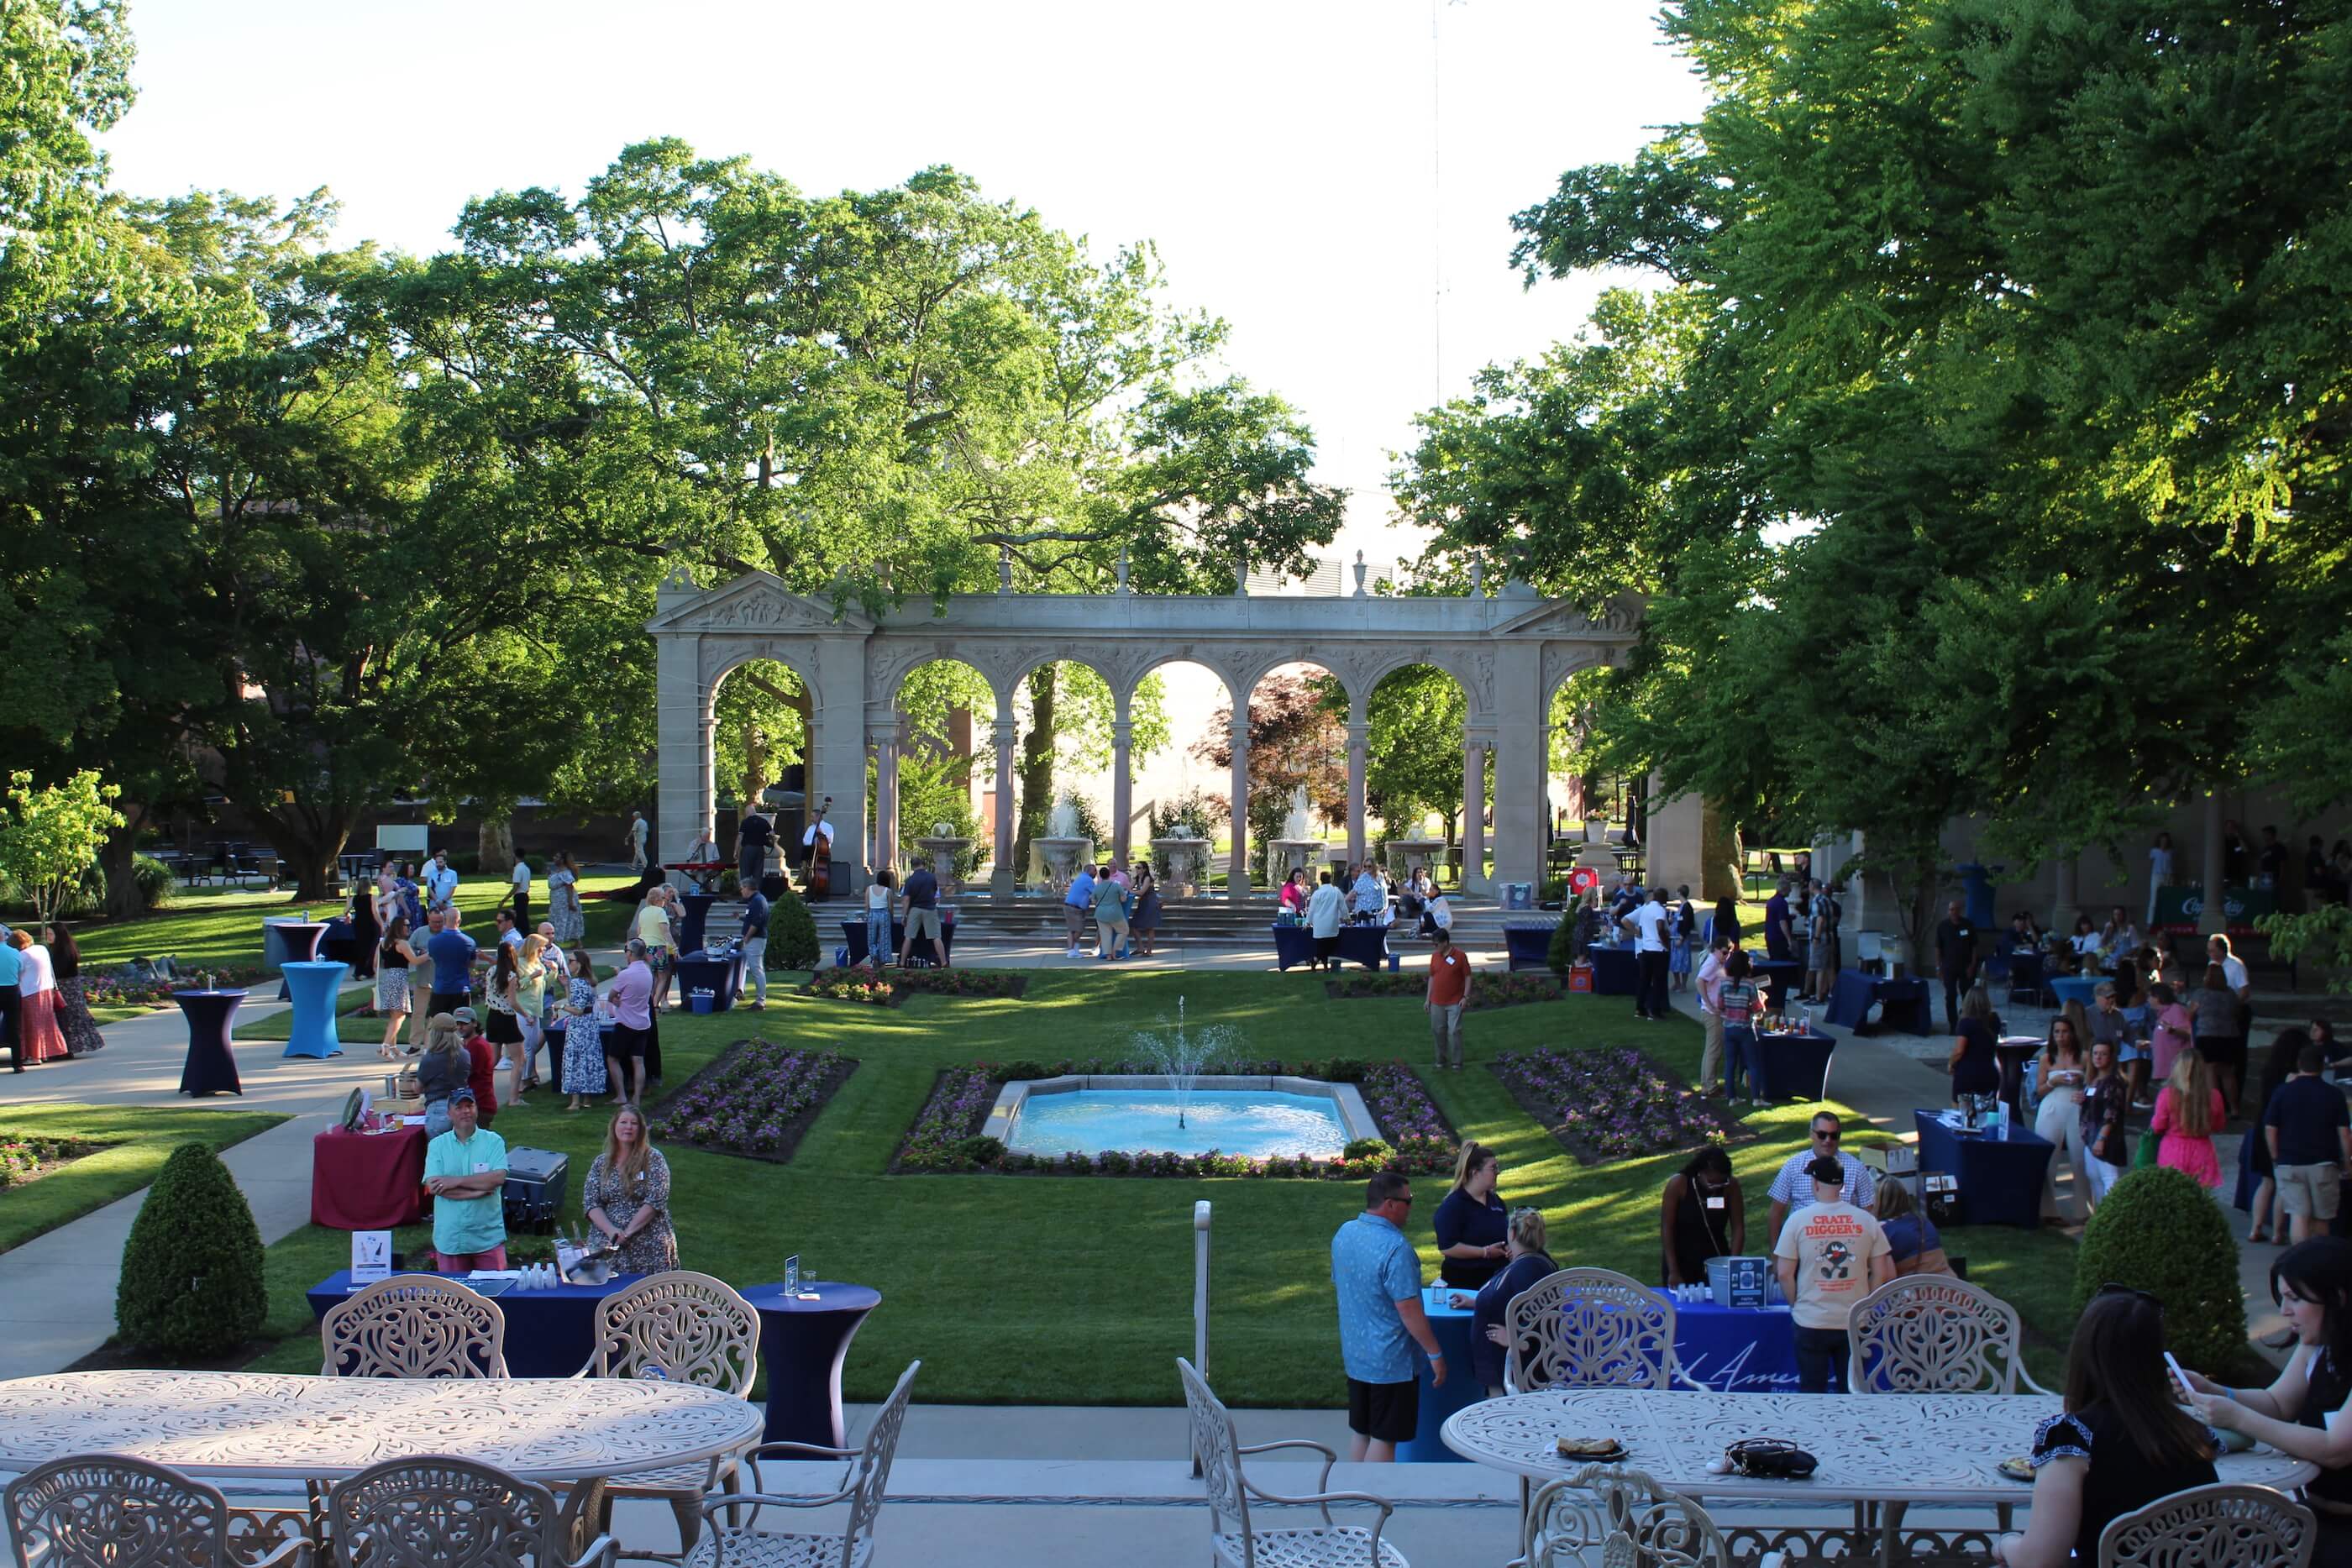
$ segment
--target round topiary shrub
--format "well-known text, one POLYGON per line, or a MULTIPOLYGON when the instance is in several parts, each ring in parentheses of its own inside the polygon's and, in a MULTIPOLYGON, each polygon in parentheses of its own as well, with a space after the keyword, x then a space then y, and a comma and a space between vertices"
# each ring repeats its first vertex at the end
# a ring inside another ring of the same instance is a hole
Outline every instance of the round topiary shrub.
POLYGON ((248 1204, 224 1164, 203 1144, 180 1145, 167 1160, 133 1223, 123 1251, 117 1305, 118 1333, 131 1347, 165 1356, 190 1359, 226 1354, 257 1335, 267 1312, 263 1246, 248 1204))
POLYGON ((2148 1291, 2163 1303, 2168 1346, 2186 1366, 2222 1377, 2246 1359, 2248 1349, 2236 1247, 2221 1207, 2196 1179, 2176 1169, 2154 1167, 2129 1171, 2108 1193, 2087 1221, 2077 1254, 2072 1306, 2077 1315, 2102 1285, 2112 1281, 2148 1291))
POLYGON ((1348 1142, 1343 1152, 1343 1158, 1351 1162, 1361 1160, 1380 1161, 1388 1158, 1394 1151, 1385 1140, 1375 1138, 1360 1138, 1348 1142))
POLYGON ((806 903, 790 888, 780 891, 772 901, 767 956, 770 967, 792 970, 814 969, 819 953, 816 925, 806 903))

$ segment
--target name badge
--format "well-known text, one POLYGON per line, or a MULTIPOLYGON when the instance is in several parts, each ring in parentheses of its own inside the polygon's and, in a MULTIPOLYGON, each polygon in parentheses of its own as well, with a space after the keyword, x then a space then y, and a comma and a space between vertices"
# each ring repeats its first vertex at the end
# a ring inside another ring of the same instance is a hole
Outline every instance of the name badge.
POLYGON ((1724 1209, 1727 1206, 1727 1197, 1718 1195, 1707 1197, 1705 1200, 1705 1206, 1710 1209, 1724 1209))
POLYGON ((488 1168, 486 1163, 478 1162, 473 1165, 473 1174, 488 1174, 488 1168))

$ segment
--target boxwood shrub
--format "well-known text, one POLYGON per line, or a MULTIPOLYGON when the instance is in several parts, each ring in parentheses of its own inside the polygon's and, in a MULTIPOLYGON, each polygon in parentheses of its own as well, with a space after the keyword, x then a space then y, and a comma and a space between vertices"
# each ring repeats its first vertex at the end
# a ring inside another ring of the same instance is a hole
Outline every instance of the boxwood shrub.
POLYGON ((2196 1179, 2173 1168, 2155 1167, 2131 1170, 2111 1189, 2087 1221, 2077 1254, 2072 1304, 2076 1315, 2104 1283, 2114 1282, 2147 1291, 2163 1302, 2168 1345, 2184 1365, 2226 1380, 2250 1356, 2236 1248, 2221 1209, 2196 1179))
POLYGON ((135 1348, 177 1360, 221 1355, 256 1336, 268 1312, 263 1247, 249 1206, 223 1162, 203 1143, 190 1143, 176 1148, 159 1174, 131 1229, 124 1248, 117 1305, 119 1337, 135 1348))

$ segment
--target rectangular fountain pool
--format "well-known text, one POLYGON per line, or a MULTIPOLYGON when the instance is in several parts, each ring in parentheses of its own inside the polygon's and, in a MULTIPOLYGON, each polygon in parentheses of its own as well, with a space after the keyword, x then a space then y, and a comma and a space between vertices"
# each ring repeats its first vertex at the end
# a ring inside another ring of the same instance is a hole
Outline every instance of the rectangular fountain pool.
POLYGON ((1213 1150, 1256 1157, 1306 1154, 1326 1158, 1339 1155, 1349 1140, 1332 1097, 1258 1091, 1193 1090, 1186 1098, 1182 1127, 1179 1127, 1178 1093, 1172 1090, 1105 1089, 1032 1095, 1013 1122, 1010 1150, 1048 1156, 1113 1150, 1200 1154, 1213 1150))

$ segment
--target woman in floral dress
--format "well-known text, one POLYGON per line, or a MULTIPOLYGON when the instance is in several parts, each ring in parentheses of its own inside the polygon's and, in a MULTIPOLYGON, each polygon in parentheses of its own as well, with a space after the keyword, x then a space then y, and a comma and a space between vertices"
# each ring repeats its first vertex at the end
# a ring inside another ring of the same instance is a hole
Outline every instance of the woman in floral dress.
POLYGON ((568 950, 584 940, 584 913, 579 894, 577 872, 568 852, 558 852, 548 877, 549 895, 549 915, 556 943, 568 950))
POLYGON ((104 1042, 89 1009, 79 969, 79 960, 77 947, 66 925, 59 921, 45 931, 57 986, 56 1018, 66 1042, 69 1057, 80 1057, 102 1049, 104 1042))
POLYGON ((670 1176, 665 1157, 651 1146, 642 1115, 634 1105, 626 1105, 614 1114, 604 1149, 589 1169, 583 1197, 587 1216, 594 1229, 617 1246, 619 1271, 650 1273, 677 1269, 677 1245, 669 1214, 670 1176))
POLYGON ((570 1098, 566 1109, 572 1113, 583 1110, 583 1096, 600 1096, 607 1091, 607 1071, 596 1012, 596 988, 592 959, 585 948, 575 946, 570 950, 571 977, 566 998, 560 1009, 566 1021, 562 1035, 561 1087, 570 1098))

